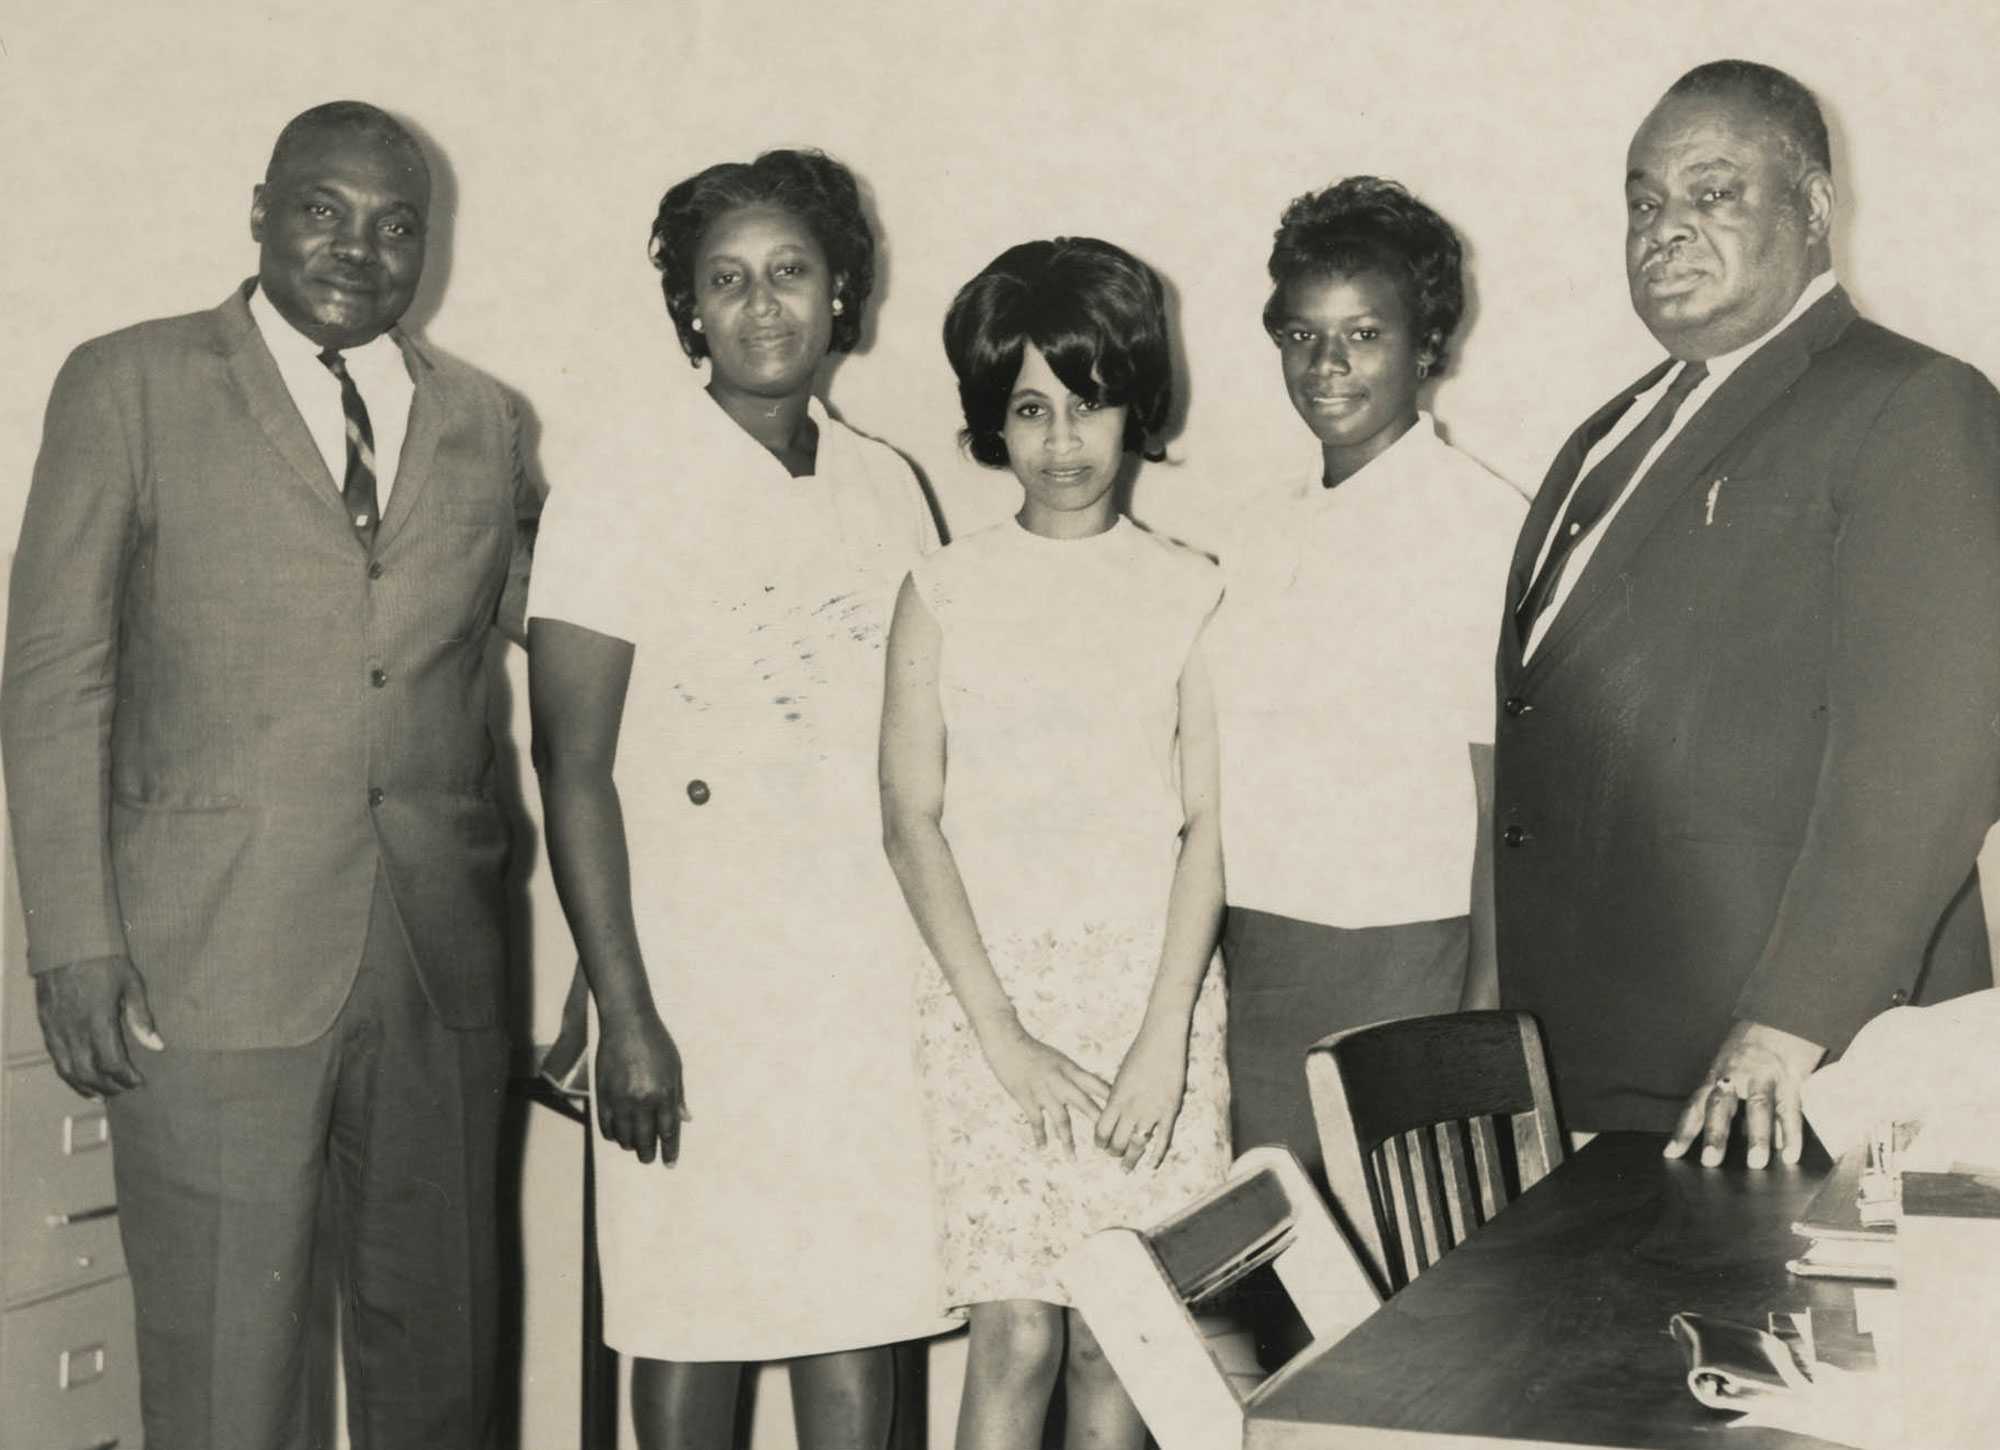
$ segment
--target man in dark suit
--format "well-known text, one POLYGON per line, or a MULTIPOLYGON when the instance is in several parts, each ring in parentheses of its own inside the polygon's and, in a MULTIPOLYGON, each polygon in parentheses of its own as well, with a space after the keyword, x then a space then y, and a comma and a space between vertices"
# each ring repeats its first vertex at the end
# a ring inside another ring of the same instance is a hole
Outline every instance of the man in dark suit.
POLYGON ((474 1446, 486 1440, 492 1411, 496 1260, 494 1174, 507 1045, 501 1020, 504 823, 494 799, 484 657, 492 629, 519 628, 537 494, 522 473, 515 408, 496 383, 396 330, 422 273, 430 182, 423 151, 403 127, 375 107, 341 101, 303 113, 281 132, 249 213, 260 270, 214 310, 140 324, 78 347, 54 384, 11 583, 0 734, 40 1018, 55 1068, 75 1090, 109 1099, 121 1222, 137 1309, 144 1421, 149 1450, 263 1450, 304 1444, 301 1336, 317 1207, 328 1190, 342 1281, 351 1435, 356 1446, 474 1446))
POLYGON ((1810 92, 1782 71, 1723 60, 1684 75, 1646 118, 1629 148, 1627 270, 1634 309, 1671 356, 1585 423, 1563 448, 1532 507, 1514 559, 1500 657, 1492 852, 1501 1005, 1536 1012, 1545 1027, 1560 1105, 1573 1129, 1671 1131, 1670 1157, 1702 1140, 1704 1163, 1718 1163, 1740 1118, 1753 1167, 1801 1151, 1800 1083, 1875 1013, 1899 1003, 1936 1001, 1992 982, 1974 859, 2000 802, 2000 397, 1976 370, 1862 319, 1832 275, 1829 240, 1836 202, 1825 123, 1810 92))

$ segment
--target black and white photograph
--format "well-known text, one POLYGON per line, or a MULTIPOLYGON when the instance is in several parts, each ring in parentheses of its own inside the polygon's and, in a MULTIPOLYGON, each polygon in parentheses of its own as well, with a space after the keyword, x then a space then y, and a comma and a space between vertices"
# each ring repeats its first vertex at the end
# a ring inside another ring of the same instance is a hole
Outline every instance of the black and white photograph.
POLYGON ((6 580, 0 691, 0 1450, 1390 1450, 1414 1446, 1981 1450, 2000 1440, 2000 510, 1999 11, 1978 1, 1696 0, 1101 0, 589 0, 589 4, 0 0, 0 576, 6 580))

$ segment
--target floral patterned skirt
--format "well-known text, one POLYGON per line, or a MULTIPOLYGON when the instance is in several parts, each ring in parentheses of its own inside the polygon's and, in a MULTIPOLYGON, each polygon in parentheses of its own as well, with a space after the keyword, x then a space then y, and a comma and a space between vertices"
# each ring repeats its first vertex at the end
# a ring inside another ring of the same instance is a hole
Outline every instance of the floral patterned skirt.
MULTIPOLYGON (((1038 1148, 1026 1117, 990 1069, 958 1000, 934 963, 925 962, 917 992, 918 1060, 936 1198, 945 1309, 1014 1298, 1069 1303, 1053 1272, 1058 1259, 1089 1234, 1105 1227, 1150 1225, 1222 1182, 1231 1161, 1223 976, 1212 963, 1192 1011, 1187 1090, 1161 1167, 1123 1170, 1121 1160, 1095 1145, 1094 1122, 1072 1113, 1075 1158, 1057 1140, 1038 1148)), ((987 931, 988 954, 1027 1031, 1110 1082, 1141 1023, 1158 966, 1163 923, 1157 916, 1142 925, 1100 922, 1028 933, 987 931)))

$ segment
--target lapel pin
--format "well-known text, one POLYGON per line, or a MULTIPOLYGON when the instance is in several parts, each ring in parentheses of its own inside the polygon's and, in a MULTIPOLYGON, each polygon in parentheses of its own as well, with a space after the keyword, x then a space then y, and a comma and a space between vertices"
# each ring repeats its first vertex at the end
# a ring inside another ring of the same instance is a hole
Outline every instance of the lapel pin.
POLYGON ((1728 482, 1727 475, 1716 477, 1706 493, 1704 523, 1705 527, 1713 524, 1720 491, 1724 483, 1728 482))

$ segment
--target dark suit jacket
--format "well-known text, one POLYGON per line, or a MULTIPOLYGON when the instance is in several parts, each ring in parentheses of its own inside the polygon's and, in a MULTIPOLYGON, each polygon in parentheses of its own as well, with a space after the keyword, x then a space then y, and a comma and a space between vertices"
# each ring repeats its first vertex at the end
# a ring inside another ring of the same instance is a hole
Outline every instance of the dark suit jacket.
POLYGON ((454 1027, 497 1022, 504 974, 502 876, 509 835, 494 796, 486 697, 488 633, 508 618, 518 634, 537 494, 522 472, 515 408, 494 381, 397 333, 415 383, 409 430, 371 561, 348 522, 337 489, 247 311, 248 283, 216 310, 145 323, 82 345, 65 363, 53 390, 11 581, 0 733, 32 969, 127 953, 144 975, 160 1031, 175 1047, 295 1046, 325 1030, 342 1004, 359 963, 379 860, 434 1007, 454 1027))
POLYGON ((1524 664, 1512 616, 1585 452, 1664 367, 1622 394, 1570 438, 1538 494, 1516 550, 1499 662, 1494 859, 1501 1000, 1542 1018, 1561 1106, 1573 1129, 1669 1128, 1734 1019, 1772 1024, 1839 1052, 1868 1017, 1904 1001, 1932 1001, 1992 983, 1974 862, 2000 797, 2000 396, 1978 371, 1861 319, 1837 289, 1750 357, 1682 428, 1617 516, 1531 660, 1524 664))

